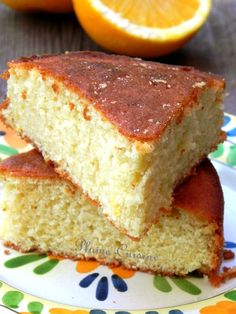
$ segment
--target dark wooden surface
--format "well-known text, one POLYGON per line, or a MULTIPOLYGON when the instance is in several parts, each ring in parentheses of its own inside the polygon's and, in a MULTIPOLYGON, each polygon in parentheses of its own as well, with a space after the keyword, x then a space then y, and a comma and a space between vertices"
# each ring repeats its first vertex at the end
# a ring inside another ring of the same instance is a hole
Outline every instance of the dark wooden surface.
MULTIPOLYGON (((78 22, 73 14, 61 15, 24 14, 15 12, 0 4, 0 72, 6 68, 6 62, 11 59, 34 54, 53 53, 63 52, 67 50, 101 50, 96 44, 89 39, 80 27, 78 22)), ((185 65, 191 65, 203 70, 219 74, 225 77, 227 82, 227 96, 225 102, 225 110, 230 113, 236 114, 236 0, 215 0, 212 12, 207 22, 197 35, 183 48, 174 54, 155 60, 167 63, 185 65)), ((0 81, 0 101, 4 98, 6 91, 5 83, 0 81)))

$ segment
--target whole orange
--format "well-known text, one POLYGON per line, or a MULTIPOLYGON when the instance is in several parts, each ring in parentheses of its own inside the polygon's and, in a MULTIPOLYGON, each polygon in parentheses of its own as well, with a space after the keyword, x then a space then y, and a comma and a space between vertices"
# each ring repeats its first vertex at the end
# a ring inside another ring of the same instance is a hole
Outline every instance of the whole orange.
POLYGON ((92 39, 104 48, 117 53, 141 57, 153 57, 167 54, 179 48, 194 36, 206 20, 211 8, 211 0, 150 0, 146 1, 142 0, 73 0, 75 12, 81 25, 92 39))

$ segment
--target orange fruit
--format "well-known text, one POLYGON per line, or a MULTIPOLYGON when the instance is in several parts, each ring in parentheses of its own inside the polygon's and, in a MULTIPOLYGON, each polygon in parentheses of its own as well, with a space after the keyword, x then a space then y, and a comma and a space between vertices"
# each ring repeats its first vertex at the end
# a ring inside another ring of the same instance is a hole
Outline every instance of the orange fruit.
POLYGON ((59 13, 73 12, 72 0, 36 0, 38 1, 32 0, 4 0, 0 1, 2 2, 8 6, 16 10, 24 12, 42 12, 59 13))
POLYGON ((179 48, 189 40, 200 28, 206 20, 211 8, 211 0, 150 0, 146 1, 142 0, 73 0, 74 9, 79 20, 82 26, 95 42, 107 49, 113 52, 134 56, 149 57, 159 56, 167 54, 179 48))

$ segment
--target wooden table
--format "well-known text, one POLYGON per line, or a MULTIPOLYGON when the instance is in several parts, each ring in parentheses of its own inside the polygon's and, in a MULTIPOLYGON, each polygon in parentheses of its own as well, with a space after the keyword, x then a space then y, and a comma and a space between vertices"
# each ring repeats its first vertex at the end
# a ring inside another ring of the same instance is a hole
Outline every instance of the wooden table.
MULTIPOLYGON (((97 45, 88 38, 81 28, 74 15, 72 14, 65 15, 33 14, 28 15, 15 12, 0 4, 0 71, 4 70, 7 60, 15 58, 34 54, 53 53, 63 52, 67 50, 101 50, 97 45)), ((225 111, 236 114, 236 12, 236 0, 215 0, 213 10, 207 22, 198 34, 193 38, 191 42, 174 54, 161 58, 155 60, 172 64, 191 65, 203 70, 213 72, 221 75, 225 77, 227 82, 227 96, 225 102, 225 111)), ((6 88, 5 83, 1 81, 0 86, 0 101, 4 98, 6 88)))

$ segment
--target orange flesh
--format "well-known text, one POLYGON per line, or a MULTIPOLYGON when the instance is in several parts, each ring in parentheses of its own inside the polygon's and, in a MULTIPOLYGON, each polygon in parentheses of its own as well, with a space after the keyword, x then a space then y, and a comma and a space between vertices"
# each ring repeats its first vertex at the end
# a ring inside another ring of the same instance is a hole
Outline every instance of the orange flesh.
POLYGON ((156 0, 131 0, 127 1, 117 0, 101 0, 104 4, 115 12, 120 14, 124 18, 135 24, 149 27, 166 28, 172 27, 178 25, 187 20, 191 19, 195 14, 199 6, 199 0, 181 0, 183 1, 175 0, 164 1, 156 0))

